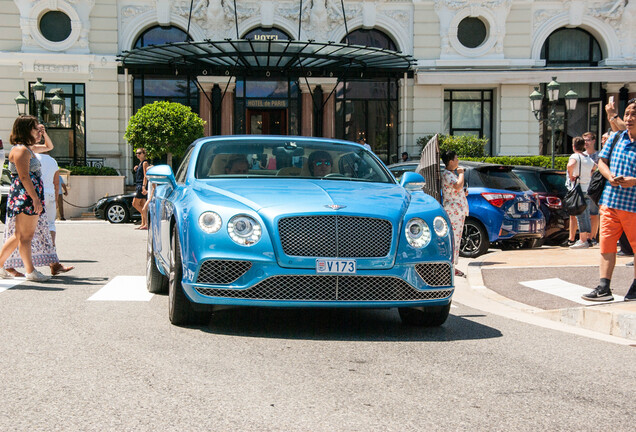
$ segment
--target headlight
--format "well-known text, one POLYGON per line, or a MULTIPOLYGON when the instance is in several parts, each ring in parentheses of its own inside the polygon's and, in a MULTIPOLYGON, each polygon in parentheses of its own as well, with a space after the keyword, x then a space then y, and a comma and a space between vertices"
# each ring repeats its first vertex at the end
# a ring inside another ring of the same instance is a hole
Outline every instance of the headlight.
POLYGON ((448 233, 448 225, 446 221, 443 217, 439 216, 435 217, 433 222, 434 230, 439 237, 443 237, 447 235, 448 233))
POLYGON ((228 233, 234 242, 240 245, 250 246, 256 243, 260 240, 262 233, 262 229, 259 223, 251 217, 244 215, 236 215, 228 223, 228 233))
POLYGON ((425 221, 419 218, 413 218, 406 223, 405 233, 408 243, 412 246, 416 248, 421 248, 425 246, 430 242, 431 236, 430 230, 428 226, 425 221))
POLYGON ((96 204, 95 207, 99 208, 101 206, 106 202, 106 198, 104 198, 100 199, 96 204))
POLYGON ((204 232, 209 233, 215 233, 220 229, 222 224, 222 220, 220 216, 216 213, 211 211, 208 211, 201 214, 198 221, 201 228, 204 232))

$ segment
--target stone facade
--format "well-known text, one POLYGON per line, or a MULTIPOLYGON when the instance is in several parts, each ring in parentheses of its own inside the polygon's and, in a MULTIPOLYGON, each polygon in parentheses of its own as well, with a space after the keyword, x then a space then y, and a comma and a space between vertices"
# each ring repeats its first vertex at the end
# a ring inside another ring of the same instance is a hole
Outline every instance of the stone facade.
MULTIPOLYGON (((413 56, 417 62, 412 77, 401 78, 399 84, 399 148, 416 154, 418 137, 445 131, 444 90, 478 89, 492 91, 492 152, 498 154, 539 154, 540 125, 530 111, 528 96, 536 85, 547 82, 555 75, 561 83, 600 83, 603 96, 631 97, 636 90, 636 30, 632 30, 632 18, 636 13, 636 3, 625 0, 534 0, 487 0, 345 1, 346 29, 340 0, 304 0, 302 15, 297 1, 260 1, 194 0, 189 28, 190 0, 0 0, 2 32, 0 36, 0 134, 8 150, 8 135, 16 113, 13 98, 39 76, 46 82, 83 83, 86 90, 85 125, 87 157, 104 158, 106 165, 115 167, 130 177, 131 153, 123 138, 126 123, 133 110, 131 76, 117 67, 116 56, 124 50, 129 50, 142 32, 153 26, 175 26, 188 31, 194 40, 235 38, 257 27, 275 27, 300 40, 341 41, 349 29, 378 29, 388 35, 402 52, 413 56), (591 34, 600 46, 602 57, 596 67, 547 67, 540 51, 550 35, 560 28, 579 28, 591 34), (50 11, 62 11, 70 20, 70 33, 63 41, 52 42, 43 36, 39 24, 43 15, 50 11), (469 48, 461 42, 461 23, 468 18, 478 18, 486 28, 485 38, 477 47, 469 48), (299 35, 299 14, 302 18, 299 35)), ((218 79, 207 77, 201 80, 207 90, 218 79)), ((232 121, 227 119, 223 132, 231 133, 232 121)))

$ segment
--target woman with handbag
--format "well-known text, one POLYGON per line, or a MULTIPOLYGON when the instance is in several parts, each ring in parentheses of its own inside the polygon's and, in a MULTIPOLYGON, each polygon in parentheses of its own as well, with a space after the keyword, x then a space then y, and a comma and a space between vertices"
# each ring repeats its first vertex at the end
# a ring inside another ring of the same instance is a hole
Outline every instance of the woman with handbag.
POLYGON ((591 237, 591 224, 590 213, 594 212, 598 215, 598 207, 586 194, 595 166, 594 161, 587 155, 583 153, 585 150, 585 140, 581 137, 574 137, 572 145, 574 153, 570 156, 567 167, 568 181, 568 188, 575 188, 578 184, 585 197, 586 206, 584 211, 576 216, 579 228, 579 240, 569 247, 573 249, 587 248, 591 246, 588 241, 591 237))

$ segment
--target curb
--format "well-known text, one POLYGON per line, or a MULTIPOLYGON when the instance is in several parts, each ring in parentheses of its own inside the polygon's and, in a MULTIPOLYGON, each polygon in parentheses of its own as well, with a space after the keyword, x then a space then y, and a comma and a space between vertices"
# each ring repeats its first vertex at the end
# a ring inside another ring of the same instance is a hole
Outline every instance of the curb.
POLYGON ((485 286, 482 275, 482 262, 486 259, 490 260, 502 252, 495 252, 469 261, 465 271, 469 290, 489 300, 513 309, 517 311, 578 328, 580 328, 615 337, 636 341, 636 302, 622 302, 595 304, 588 306, 548 310, 542 309, 507 298, 485 286))

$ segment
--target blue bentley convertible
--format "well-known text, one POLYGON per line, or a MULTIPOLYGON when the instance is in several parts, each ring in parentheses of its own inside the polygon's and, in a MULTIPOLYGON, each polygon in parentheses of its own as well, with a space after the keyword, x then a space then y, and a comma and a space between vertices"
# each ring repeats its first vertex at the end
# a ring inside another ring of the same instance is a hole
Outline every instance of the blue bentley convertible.
POLYGON ((146 174, 155 189, 149 208, 150 225, 147 252, 147 288, 154 293, 169 291, 169 320, 177 326, 208 320, 213 309, 229 306, 292 307, 398 308, 402 321, 415 325, 437 326, 443 324, 448 316, 453 292, 452 235, 447 217, 440 204, 421 190, 424 179, 417 173, 406 173, 399 184, 377 157, 360 145, 350 142, 320 138, 277 136, 225 136, 199 139, 190 146, 175 175, 167 164, 151 167, 146 174))

